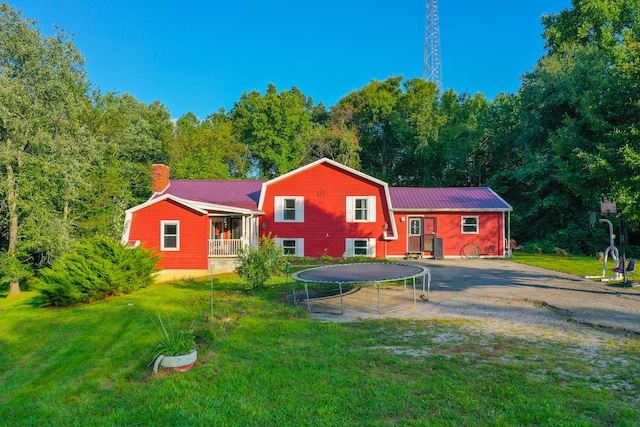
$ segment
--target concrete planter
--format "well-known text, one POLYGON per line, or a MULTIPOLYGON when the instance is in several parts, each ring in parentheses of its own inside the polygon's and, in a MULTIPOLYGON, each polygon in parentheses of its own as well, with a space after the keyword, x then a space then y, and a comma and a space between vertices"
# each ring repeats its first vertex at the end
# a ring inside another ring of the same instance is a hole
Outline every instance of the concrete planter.
POLYGON ((170 356, 160 355, 156 360, 154 364, 154 373, 158 373, 158 367, 160 366, 165 369, 175 369, 182 372, 189 370, 193 365, 197 359, 197 351, 195 348, 191 353, 183 355, 175 356, 170 356))

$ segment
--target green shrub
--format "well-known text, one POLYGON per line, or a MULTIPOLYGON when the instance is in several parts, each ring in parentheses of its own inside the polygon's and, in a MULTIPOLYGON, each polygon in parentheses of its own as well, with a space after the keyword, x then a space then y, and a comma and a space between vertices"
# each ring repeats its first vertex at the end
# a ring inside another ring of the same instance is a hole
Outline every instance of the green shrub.
POLYGON ((255 289, 263 286, 270 277, 281 272, 286 267, 286 259, 283 254, 283 249, 275 244, 275 240, 269 235, 260 238, 258 248, 250 247, 238 250, 238 266, 235 270, 239 276, 245 279, 248 285, 255 289))
POLYGON ((55 261, 51 268, 40 269, 39 277, 34 280, 34 287, 41 292, 45 299, 45 304, 52 306, 67 306, 78 303, 88 303, 114 295, 126 294, 148 286, 153 283, 153 274, 159 261, 159 255, 152 255, 153 250, 145 250, 141 248, 131 248, 103 237, 95 237, 83 241, 74 246, 72 251, 55 261))
POLYGON ((329 255, 325 253, 321 256, 320 260, 324 262, 329 262, 333 261, 333 258, 329 255))

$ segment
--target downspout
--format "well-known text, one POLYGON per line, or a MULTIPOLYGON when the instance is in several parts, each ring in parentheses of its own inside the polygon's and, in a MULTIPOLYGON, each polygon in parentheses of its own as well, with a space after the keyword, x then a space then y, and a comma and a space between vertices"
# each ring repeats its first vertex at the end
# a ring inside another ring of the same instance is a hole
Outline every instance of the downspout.
POLYGON ((505 251, 508 258, 512 258, 511 245, 511 213, 509 210, 507 213, 507 244, 506 251, 505 251))

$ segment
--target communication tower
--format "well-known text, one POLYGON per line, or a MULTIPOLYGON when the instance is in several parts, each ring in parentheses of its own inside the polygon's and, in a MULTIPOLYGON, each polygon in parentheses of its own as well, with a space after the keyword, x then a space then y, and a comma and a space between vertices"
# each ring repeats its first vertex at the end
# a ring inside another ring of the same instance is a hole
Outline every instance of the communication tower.
POLYGON ((440 90, 442 87, 442 68, 440 56, 440 37, 438 13, 437 0, 426 0, 426 25, 424 49, 424 76, 425 80, 434 82, 440 90))

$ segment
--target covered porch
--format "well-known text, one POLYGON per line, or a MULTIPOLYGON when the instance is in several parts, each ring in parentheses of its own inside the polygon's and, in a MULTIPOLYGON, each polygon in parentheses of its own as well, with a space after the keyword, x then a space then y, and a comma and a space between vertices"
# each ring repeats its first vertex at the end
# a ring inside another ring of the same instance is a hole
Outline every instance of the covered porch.
POLYGON ((208 242, 208 258, 236 258, 239 249, 258 245, 258 223, 257 216, 253 214, 223 213, 212 213, 210 216, 210 234, 208 242))

